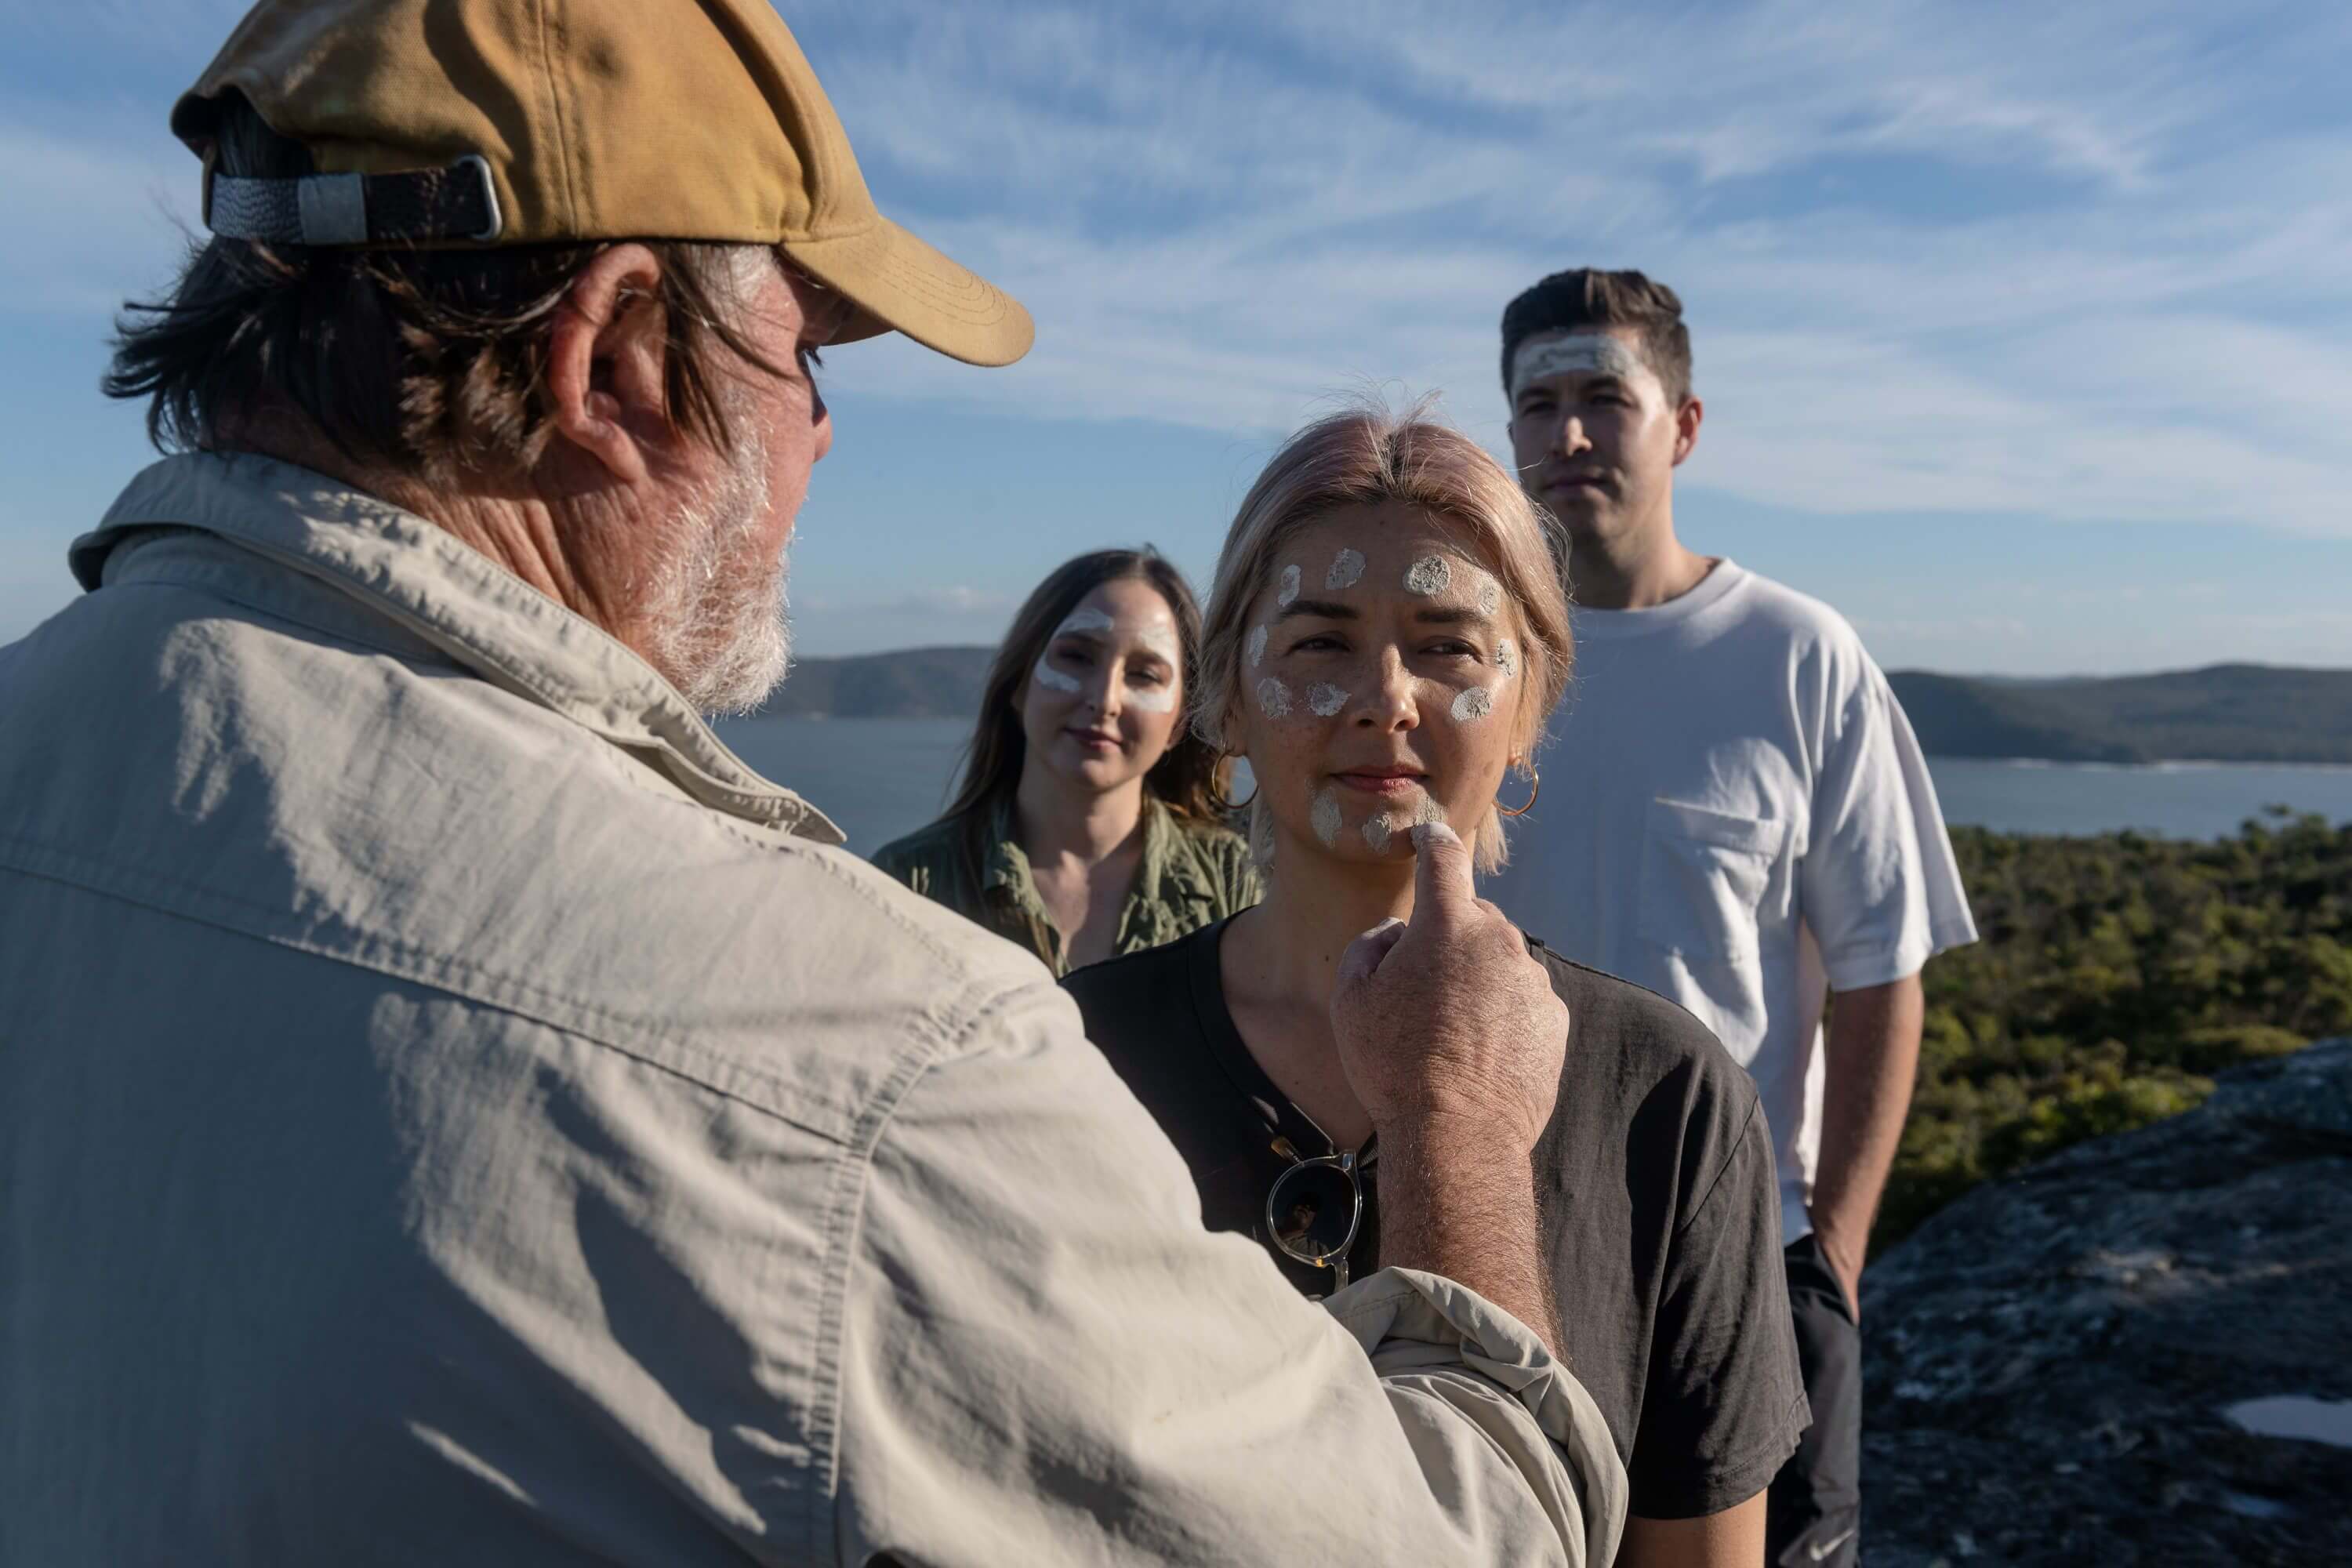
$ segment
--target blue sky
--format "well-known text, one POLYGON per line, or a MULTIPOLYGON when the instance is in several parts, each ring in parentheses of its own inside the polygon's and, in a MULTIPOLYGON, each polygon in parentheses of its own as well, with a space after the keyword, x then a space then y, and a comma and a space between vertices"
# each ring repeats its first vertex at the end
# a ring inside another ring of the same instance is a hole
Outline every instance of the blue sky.
MULTIPOLYGON (((1889 667, 2035 674, 2168 668, 2226 659, 2352 666, 2352 6, 2263 4, 1526 5, 1194 0, 1181 7, 856 3, 786 5, 887 210, 1024 299, 1040 321, 1038 349, 1012 371, 972 371, 894 341, 844 348, 827 364, 838 437, 802 515, 792 574, 801 648, 813 655, 994 637, 1033 582, 1072 552, 1150 540, 1202 579, 1239 494, 1286 429, 1352 392, 1443 393, 1452 419, 1503 451, 1495 334, 1501 304, 1543 272, 1584 262, 1643 267, 1683 293, 1709 417, 1677 493, 1683 537, 1831 599, 1889 667)), ((137 415, 95 392, 110 309, 167 277, 197 179, 163 119, 243 7, 215 0, 0 0, 0 201, 14 221, 0 257, 0 641, 15 637, 70 596, 62 550, 147 456, 137 415)))

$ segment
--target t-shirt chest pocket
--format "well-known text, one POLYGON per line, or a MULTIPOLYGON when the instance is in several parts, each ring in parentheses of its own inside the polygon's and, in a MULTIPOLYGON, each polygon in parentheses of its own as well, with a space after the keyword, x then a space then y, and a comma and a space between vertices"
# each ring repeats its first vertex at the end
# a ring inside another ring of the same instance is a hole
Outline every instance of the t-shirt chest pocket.
POLYGON ((1662 798, 1653 800, 1648 809, 1640 897, 1639 929, 1643 939, 1692 963, 1751 963, 1758 953, 1758 921, 1778 862, 1788 841, 1790 824, 1784 819, 1749 817, 1662 798))

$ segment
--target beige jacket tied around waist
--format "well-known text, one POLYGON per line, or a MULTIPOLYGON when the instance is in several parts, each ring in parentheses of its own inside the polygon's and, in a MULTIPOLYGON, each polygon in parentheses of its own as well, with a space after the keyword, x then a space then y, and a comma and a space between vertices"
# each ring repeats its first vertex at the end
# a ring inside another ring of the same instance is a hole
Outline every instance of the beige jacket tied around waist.
POLYGON ((432 525, 309 471, 250 457, 193 456, 148 468, 73 555, 89 594, 0 658, 0 1563, 1602 1563, 1614 1551, 1625 1482, 1593 1404, 1517 1323, 1451 1281, 1391 1270, 1310 1306, 1246 1240, 1203 1232, 1191 1179, 1037 962, 850 858, 816 810, 744 768, 646 664, 432 525))

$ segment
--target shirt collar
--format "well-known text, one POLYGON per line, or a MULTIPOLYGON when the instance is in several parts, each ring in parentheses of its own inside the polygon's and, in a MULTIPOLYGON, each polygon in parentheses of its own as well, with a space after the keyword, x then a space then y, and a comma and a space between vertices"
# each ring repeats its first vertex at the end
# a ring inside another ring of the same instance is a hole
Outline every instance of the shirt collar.
POLYGON ((761 777, 735 756, 667 681, 619 640, 521 581, 435 524, 312 470, 256 455, 206 453, 167 458, 137 475, 96 529, 72 544, 68 561, 85 589, 100 584, 109 555, 133 532, 162 527, 195 529, 347 595, 487 680, 544 707, 650 763, 698 803, 730 815, 831 845, 843 842, 841 830, 798 795, 761 777))

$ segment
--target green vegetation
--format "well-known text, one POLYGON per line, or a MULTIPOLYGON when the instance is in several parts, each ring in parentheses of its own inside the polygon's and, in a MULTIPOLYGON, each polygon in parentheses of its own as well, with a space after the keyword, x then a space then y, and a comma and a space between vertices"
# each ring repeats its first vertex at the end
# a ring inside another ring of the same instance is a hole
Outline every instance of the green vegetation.
POLYGON ((2210 1090, 2212 1072, 2352 1030, 2352 828, 2275 808, 2232 838, 2209 844, 2157 839, 2128 832, 2085 838, 2036 837, 1956 827, 1952 838, 1983 942, 1931 961, 1925 975, 1927 1012, 1914 1107, 1873 1240, 1886 1247, 1979 1181, 2002 1174, 2080 1140, 2142 1126, 2196 1106, 2210 1090))

